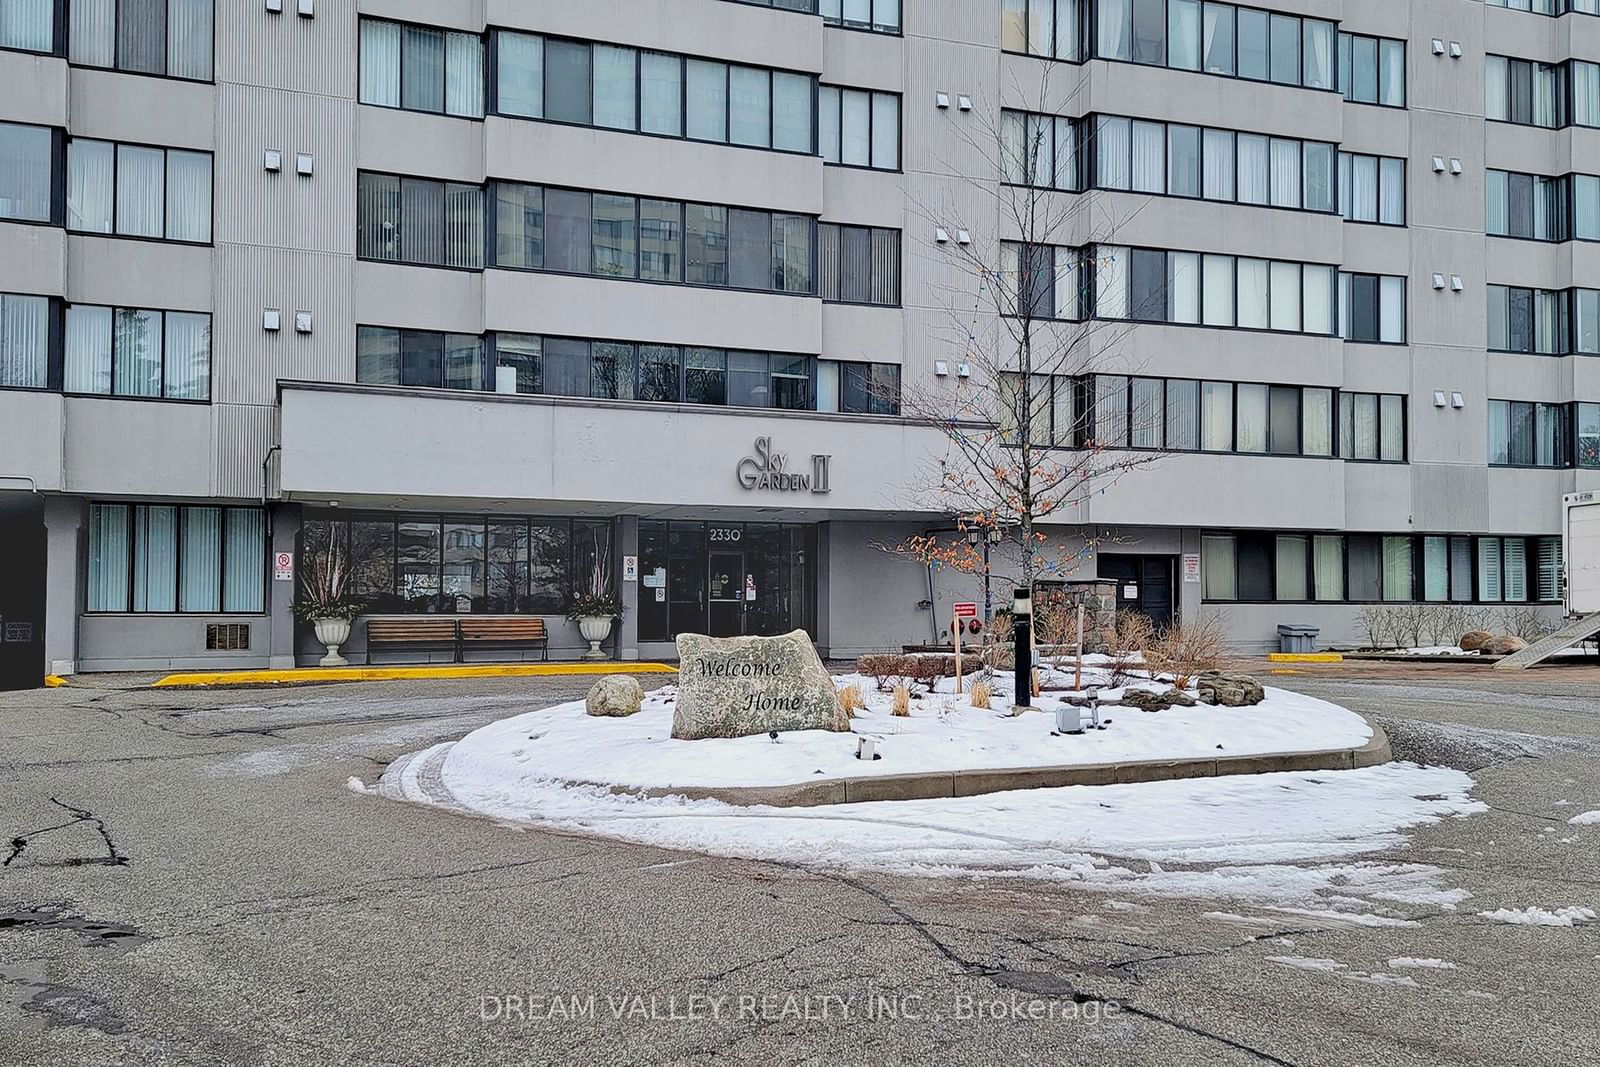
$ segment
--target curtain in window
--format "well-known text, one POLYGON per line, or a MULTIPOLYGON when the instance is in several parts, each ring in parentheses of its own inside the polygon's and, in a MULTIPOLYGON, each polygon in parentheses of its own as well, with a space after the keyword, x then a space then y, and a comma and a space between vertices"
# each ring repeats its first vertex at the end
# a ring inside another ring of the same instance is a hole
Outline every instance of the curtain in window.
MULTIPOLYGON (((496 109, 499 113, 537 118, 543 116, 544 74, 544 43, 542 37, 501 31, 497 36, 497 82, 496 109)), ((384 68, 385 86, 392 75, 395 100, 380 102, 398 103, 398 28, 395 34, 393 73, 384 68)), ((365 66, 363 66, 363 85, 365 85, 365 66)))
POLYGON ((115 61, 116 27, 115 10, 116 0, 71 0, 69 11, 70 36, 68 54, 71 62, 88 66, 111 67, 115 61))
POLYGON ((155 74, 167 74, 167 0, 117 0, 117 68, 123 70, 155 74))
MULTIPOLYGON (((1029 25, 1037 16, 1038 8, 1043 7, 1048 8, 1052 0, 1031 0, 1036 13, 1030 19, 1029 0, 1004 0, 1002 8, 1002 50, 1023 53, 1029 50, 1029 25)), ((1037 50, 1038 41, 1033 42, 1037 50)), ((1044 45, 1048 49, 1048 41, 1044 45)))
POLYGON ((1136 377, 1132 379, 1132 399, 1129 415, 1131 427, 1131 445, 1136 448, 1161 448, 1165 421, 1164 402, 1164 381, 1158 378, 1136 377))
POLYGON ((1431 602, 1443 602, 1449 599, 1449 555, 1447 538, 1433 536, 1423 538, 1423 600, 1431 602))
POLYGON ((75 305, 66 309, 64 337, 64 390, 70 393, 108 394, 111 390, 112 309, 106 307, 75 305))
POLYGON ((265 610, 263 573, 266 548, 265 512, 254 508, 228 508, 226 512, 222 611, 231 612, 261 612, 265 610))
POLYGON ((1386 224, 1403 225, 1405 221, 1405 192, 1404 183, 1405 165, 1403 160, 1395 158, 1384 158, 1380 160, 1378 221, 1386 224))
POLYGON ((1412 559, 1411 538, 1402 536, 1387 536, 1382 539, 1382 599, 1386 601, 1410 601, 1413 597, 1412 559))
POLYGON ((1233 74, 1235 69, 1234 28, 1235 9, 1232 5, 1207 2, 1203 10, 1203 32, 1204 66, 1206 72, 1229 75, 1233 74))
POLYGON ((1078 124, 1072 118, 1058 117, 1054 119, 1054 187, 1062 190, 1075 191, 1080 188, 1078 153, 1078 124))
POLYGON ((209 398, 211 317, 204 314, 169 312, 166 316, 165 396, 169 398, 205 400, 209 398))
POLYGON ((408 25, 402 28, 401 105, 407 108, 435 112, 444 111, 445 65, 445 50, 444 35, 441 31, 408 25))
POLYGON ((212 507, 185 507, 182 513, 182 566, 180 596, 180 610, 187 612, 215 612, 220 610, 221 564, 221 536, 220 523, 221 509, 212 507))
POLYGON ((1236 431, 1235 450, 1242 453, 1262 453, 1268 451, 1268 387, 1260 384, 1239 384, 1236 388, 1236 431))
POLYGON ((1318 601, 1339 601, 1344 599, 1344 566, 1343 537, 1336 535, 1318 535, 1313 538, 1313 596, 1318 601))
POLYGON ((168 72, 171 76, 210 81, 213 74, 213 0, 167 0, 167 52, 168 72))
POLYGON ((1131 56, 1131 0, 1099 0, 1098 18, 1099 32, 1099 58, 1128 60, 1131 56))
POLYGON ((1541 601, 1555 601, 1560 599, 1560 588, 1559 581, 1562 565, 1562 543, 1559 537, 1542 537, 1537 539, 1537 599, 1541 601))
POLYGON ((1201 449, 1205 451, 1224 452, 1231 451, 1233 447, 1233 387, 1231 383, 1221 382, 1202 382, 1201 387, 1201 449))
POLYGON ((128 523, 130 508, 126 505, 93 504, 90 508, 88 539, 88 567, 86 609, 91 612, 123 612, 129 609, 129 586, 130 552, 128 523))
POLYGON ((1168 271, 1167 288, 1169 303, 1166 316, 1167 320, 1176 323, 1191 324, 1200 322, 1200 255, 1196 253, 1168 252, 1166 258, 1168 271))
POLYGON ((1264 329, 1269 327, 1269 306, 1268 261, 1249 258, 1238 258, 1237 263, 1237 274, 1238 310, 1237 325, 1243 328, 1264 329))
MULTIPOLYGON (((821 85, 818 90, 818 139, 819 153, 825 162, 841 163, 840 129, 842 102, 840 88, 821 85)), ((1022 172, 1020 163, 1022 142, 1023 115, 1017 112, 1003 112, 1001 134, 1003 158, 1003 182, 1020 182, 1022 172)))
POLYGON ((1251 134, 1239 134, 1236 138, 1238 153, 1237 180, 1238 201, 1242 203, 1264 205, 1269 203, 1269 183, 1268 138, 1251 134))
MULTIPOLYGON (((484 113, 484 47, 482 38, 475 34, 449 33, 446 37, 446 50, 445 111, 453 116, 481 117, 484 113)), ((631 108, 633 94, 630 81, 629 92, 629 104, 631 108)))
POLYGON ((3 0, 0 4, 0 47, 47 52, 53 50, 54 0, 3 0))
POLYGON ((161 365, 163 338, 163 325, 161 312, 118 308, 115 313, 115 327, 113 345, 113 393, 120 396, 159 397, 162 383, 161 365))
POLYGON ((162 149, 117 145, 116 209, 117 232, 126 236, 164 237, 164 182, 165 154, 162 149))
MULTIPOLYGON (((764 147, 771 146, 771 95, 770 76, 768 71, 751 67, 733 66, 730 71, 729 100, 729 141, 734 144, 764 147)), ((862 108, 868 108, 867 94, 862 94, 862 108)))
POLYGON ((634 49, 596 43, 593 49, 592 67, 593 89, 592 120, 595 126, 627 130, 636 129, 636 53, 634 49))
POLYGON ((67 223, 69 229, 85 232, 110 233, 113 227, 113 208, 115 196, 115 146, 109 142, 73 138, 68 146, 67 203, 67 223))
POLYGON ((1128 443, 1129 420, 1128 401, 1128 377, 1116 375, 1101 375, 1095 377, 1094 439, 1103 447, 1126 447, 1128 443))
POLYGON ((1099 246, 1096 250, 1095 278, 1096 282, 1096 313, 1100 318, 1121 319, 1128 317, 1128 276, 1127 269, 1130 253, 1128 248, 1115 246, 1099 246))
POLYGON ((1302 83, 1306 88, 1329 89, 1334 87, 1334 66, 1333 53, 1335 29, 1333 24, 1313 19, 1304 19, 1303 24, 1304 39, 1302 83))
POLYGON ((1573 104, 1572 123, 1587 126, 1600 126, 1600 65, 1578 61, 1569 63, 1573 104))
POLYGON ((1179 69, 1196 70, 1200 69, 1201 47, 1200 24, 1200 0, 1168 0, 1168 66, 1179 69))
POLYGON ((1303 294, 1302 307, 1304 333, 1329 334, 1334 333, 1333 312, 1333 267, 1307 264, 1302 267, 1303 294))
POLYGON ((1134 121, 1132 125, 1132 189, 1139 192, 1162 193, 1166 190, 1164 161, 1165 131, 1163 124, 1134 121))
POLYGON ((1166 415, 1165 438, 1165 447, 1170 450, 1193 450, 1198 447, 1199 435, 1198 383, 1192 380, 1167 379, 1166 385, 1165 410, 1166 415))
MULTIPOLYGON (((774 72, 772 76, 773 110, 773 148, 810 154, 813 142, 813 118, 812 114, 813 82, 808 75, 774 72)), ((878 97, 893 104, 899 98, 877 93, 874 100, 873 166, 898 166, 897 150, 893 153, 883 150, 884 158, 891 159, 889 163, 879 162, 880 145, 886 143, 898 144, 898 125, 887 112, 880 111, 878 97)))
POLYGON ((481 268, 484 244, 483 219, 483 196, 480 186, 449 184, 445 186, 444 209, 445 249, 445 265, 472 268, 481 268))
POLYGON ((1271 325, 1274 330, 1297 331, 1301 330, 1301 304, 1302 288, 1299 264, 1274 261, 1270 268, 1271 298, 1271 325))
POLYGON ((871 303, 883 305, 898 305, 900 301, 900 231, 875 228, 872 232, 872 264, 871 303))
POLYGON ((1301 164, 1301 149, 1298 141, 1274 138, 1270 143, 1271 173, 1271 204, 1280 207, 1300 207, 1302 203, 1301 164))
POLYGON ((682 60, 677 56, 645 51, 641 59, 641 120, 640 127, 643 132, 678 136, 682 135, 682 110, 683 76, 682 60))
POLYGON ((0 122, 0 218, 44 222, 52 221, 52 132, 46 128, 14 125, 0 122))
POLYGON ((1509 62, 1504 56, 1486 56, 1486 84, 1485 117, 1494 120, 1505 120, 1509 118, 1508 102, 1509 98, 1509 62))
POLYGON ((1396 276, 1385 276, 1379 279, 1379 341, 1400 343, 1405 341, 1405 278, 1396 276))
MULTIPOLYGON (((872 100, 872 167, 894 170, 899 168, 900 112, 900 98, 897 94, 874 93, 872 100)), ((806 102, 805 119, 805 146, 809 151, 809 79, 801 78, 807 85, 804 98, 806 102)))
POLYGON ((1101 117, 1098 122, 1096 135, 1097 185, 1105 189, 1129 189, 1130 132, 1128 120, 1123 118, 1101 117))
POLYGON ((210 242, 212 238, 212 156, 208 153, 169 150, 167 154, 166 235, 171 240, 210 242))
POLYGON ((1503 599, 1501 560, 1501 542, 1499 538, 1483 537, 1477 540, 1478 554, 1478 599, 1487 602, 1497 602, 1503 599))
POLYGON ((1203 321, 1207 325, 1232 326, 1235 320, 1234 261, 1232 256, 1204 255, 1203 262, 1202 295, 1203 321))
POLYGON ((871 164, 871 93, 852 90, 841 90, 841 104, 840 133, 841 140, 840 161, 846 165, 867 166, 871 164))
POLYGON ((1206 129, 1203 133, 1203 196, 1207 199, 1232 202, 1235 197, 1235 157, 1234 134, 1229 131, 1206 129))
POLYGON ((0 387, 43 388, 48 387, 48 342, 49 302, 47 298, 35 296, 3 295, 0 299, 0 387))
POLYGON ((1230 601, 1237 599, 1237 570, 1235 538, 1227 535, 1207 535, 1202 537, 1202 557, 1203 599, 1230 601))
POLYGON ((1378 219, 1378 197, 1377 158, 1370 156, 1359 155, 1351 157, 1350 217, 1353 221, 1372 222, 1378 219))
POLYGON ((1278 535, 1275 539, 1275 598, 1280 601, 1304 601, 1309 599, 1308 581, 1309 571, 1309 539, 1302 535, 1278 535))
MULTIPOLYGON (((362 19, 360 25, 359 80, 359 98, 362 103, 394 107, 400 106, 400 74, 401 26, 397 23, 368 19, 362 19)), ((502 39, 502 96, 506 94, 506 78, 514 75, 505 68, 507 43, 520 35, 507 34, 502 39)), ((502 109, 521 114, 508 108, 502 99, 502 109)))
POLYGON ((688 138, 720 142, 727 140, 727 91, 728 69, 726 64, 694 59, 687 61, 687 100, 688 138))
POLYGON ((1375 460, 1380 458, 1380 449, 1378 437, 1378 397, 1373 394, 1354 394, 1352 398, 1352 415, 1353 455, 1347 452, 1346 457, 1364 460, 1375 460))
POLYGON ((169 506, 136 506, 133 510, 133 562, 131 610, 135 612, 174 612, 177 608, 177 508, 169 506))
POLYGON ((1301 439, 1301 452, 1310 456, 1331 456, 1333 452, 1333 391, 1326 388, 1306 388, 1301 391, 1302 414, 1301 439))

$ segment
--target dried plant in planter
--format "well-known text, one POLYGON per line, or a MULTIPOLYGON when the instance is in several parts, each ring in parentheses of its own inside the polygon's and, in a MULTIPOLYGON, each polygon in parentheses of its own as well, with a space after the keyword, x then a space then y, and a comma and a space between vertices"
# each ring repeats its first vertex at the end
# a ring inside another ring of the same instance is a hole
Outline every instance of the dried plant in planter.
POLYGON ((1143 654, 1155 644, 1155 629, 1149 618, 1136 612, 1123 611, 1116 613, 1110 635, 1110 647, 1106 650, 1111 662, 1106 665, 1110 675, 1110 684, 1114 687, 1121 686, 1144 672, 1143 654))
POLYGON ((894 687, 893 694, 892 715, 898 717, 910 717, 910 691, 906 685, 901 684, 894 687))
POLYGON ((990 685, 985 682, 979 681, 973 683, 970 690, 970 703, 972 708, 988 710, 991 706, 992 691, 990 685))
POLYGON ((842 708, 849 717, 855 717, 857 712, 865 709, 865 701, 860 686, 852 684, 842 688, 839 692, 840 703, 842 708))
POLYGON ((1217 613, 1208 613, 1187 624, 1174 625, 1150 641, 1145 651, 1145 664, 1151 675, 1171 674, 1175 687, 1188 688, 1202 672, 1225 669, 1227 662, 1226 630, 1223 617, 1217 613))

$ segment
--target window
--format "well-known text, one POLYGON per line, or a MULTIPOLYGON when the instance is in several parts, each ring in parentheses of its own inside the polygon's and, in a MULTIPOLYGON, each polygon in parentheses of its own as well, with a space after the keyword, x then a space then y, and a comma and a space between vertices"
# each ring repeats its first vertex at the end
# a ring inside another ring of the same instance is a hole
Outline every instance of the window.
MULTIPOLYGON (((494 35, 495 72, 493 109, 495 114, 808 154, 816 152, 813 101, 817 84, 813 75, 730 64, 632 48, 497 30, 494 35)), ((868 112, 887 129, 887 107, 869 100, 868 112)), ((898 96, 894 119, 898 126, 898 96)), ((871 147, 886 150, 886 142, 871 147)))
POLYGON ((1491 399, 1488 403, 1489 427, 1489 465, 1535 467, 1569 467, 1573 462, 1566 440, 1571 416, 1567 405, 1491 399))
MULTIPOLYGON (((1561 355, 1574 351, 1569 330, 1574 292, 1556 291, 1491 285, 1486 287, 1488 302, 1488 350, 1496 351, 1561 355)), ((1583 303, 1589 311, 1581 320, 1581 328, 1593 332, 1593 301, 1584 298, 1583 303)), ((1577 296, 1593 291, 1579 290, 1577 296)))
POLYGON ((819 107, 820 151, 825 162, 898 171, 900 164, 900 98, 898 94, 841 88, 823 85, 819 89, 819 107))
POLYGON ((55 0, 0 0, 0 48, 49 53, 55 52, 55 0))
POLYGON ((57 135, 47 127, 0 122, 0 219, 27 222, 59 223, 54 207, 53 197, 57 135))
POLYGON ((482 341, 475 336, 360 326, 357 337, 356 380, 363 383, 471 390, 486 389, 485 364, 482 341))
POLYGON ((817 364, 816 407, 817 411, 880 415, 898 415, 900 410, 900 367, 895 364, 850 362, 819 360, 817 364))
POLYGON ((65 311, 64 342, 64 391, 72 393, 185 400, 210 399, 211 316, 207 314, 70 304, 65 311))
POLYGON ((1334 271, 1330 266, 1206 254, 1099 246, 1092 257, 1095 265, 1096 314, 1102 318, 1127 318, 1137 321, 1213 325, 1327 335, 1333 333, 1331 311, 1334 271))
POLYGON ((213 64, 213 0, 68 0, 69 59, 72 64, 193 80, 211 81, 213 64))
POLYGON ((209 153, 72 138, 67 148, 67 228, 74 231, 210 244, 212 237, 212 157, 209 153))
POLYGON ((0 293, 0 388, 44 389, 49 387, 50 353, 50 338, 52 322, 51 300, 47 297, 0 293))
POLYGON ((358 178, 358 217, 357 252, 359 258, 419 265, 482 269, 484 244, 483 191, 479 186, 428 179, 362 172, 358 178))
POLYGON ((1600 178, 1582 175, 1555 177, 1491 170, 1486 172, 1486 233, 1491 235, 1553 241, 1600 238, 1600 178))
MULTIPOLYGON (((901 0, 817 0, 817 6, 825 24, 850 29, 899 34, 901 30, 901 0)), ((811 0, 772 0, 772 5, 805 11, 811 0)), ((1065 4, 1075 0, 1059 0, 1065 4)), ((752 0, 758 3, 764 0, 752 0)))
POLYGON ((95 613, 259 613, 265 611, 266 521, 260 508, 119 504, 90 505, 86 611, 95 613))
POLYGON ((485 47, 480 35, 364 18, 360 21, 359 96, 360 103, 480 119, 484 113, 485 47))
POLYGON ((1486 83, 1485 116, 1490 119, 1551 128, 1566 126, 1572 120, 1584 125, 1600 124, 1600 115, 1594 114, 1595 96, 1591 91, 1594 79, 1589 68, 1594 65, 1570 61, 1566 64, 1549 64, 1494 55, 1488 55, 1485 62, 1486 83), (1573 78, 1577 91, 1573 96, 1577 112, 1569 116, 1567 105, 1569 76, 1573 78))
POLYGON ((1338 37, 1338 87, 1347 101, 1397 107, 1406 106, 1406 47, 1403 41, 1339 32, 1338 37))
POLYGON ((1403 277, 1345 273, 1339 273, 1340 318, 1340 334, 1348 341, 1380 343, 1404 343, 1406 337, 1405 322, 1405 281, 1403 277))
POLYGON ((1405 397, 1395 394, 1375 394, 1340 392, 1339 397, 1340 422, 1339 455, 1346 460, 1405 462, 1407 454, 1406 411, 1405 397))
POLYGON ((898 306, 900 300, 900 231, 826 223, 818 223, 818 252, 819 296, 828 301, 898 306))
POLYGON ((1586 469, 1600 469, 1600 403, 1583 402, 1576 405, 1576 465, 1586 469))
POLYGON ((1338 158, 1339 213, 1348 221, 1399 225, 1405 225, 1405 163, 1401 159, 1340 152, 1338 158))

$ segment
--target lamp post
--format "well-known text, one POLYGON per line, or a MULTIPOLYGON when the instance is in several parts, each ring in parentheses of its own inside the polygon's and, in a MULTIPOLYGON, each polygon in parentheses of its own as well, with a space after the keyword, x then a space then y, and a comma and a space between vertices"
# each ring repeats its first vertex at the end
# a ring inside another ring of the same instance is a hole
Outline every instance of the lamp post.
POLYGON ((1027 588, 1014 589, 1013 607, 1015 707, 1030 708, 1032 659, 1031 654, 1031 591, 1027 588))

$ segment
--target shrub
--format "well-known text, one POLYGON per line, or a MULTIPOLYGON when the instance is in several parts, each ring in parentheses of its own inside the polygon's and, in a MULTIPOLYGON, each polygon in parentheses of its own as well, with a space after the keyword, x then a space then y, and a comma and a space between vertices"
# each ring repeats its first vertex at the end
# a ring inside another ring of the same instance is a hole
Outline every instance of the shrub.
POLYGON ((906 664, 907 657, 897 654, 872 654, 862 656, 858 659, 857 666, 858 673, 874 678, 878 692, 888 692, 892 684, 903 678, 903 669, 906 664))
POLYGON ((865 699, 859 686, 853 684, 843 687, 839 692, 840 703, 847 716, 854 718, 857 711, 865 709, 865 699))
POLYGON ((1176 687, 1188 688, 1200 673, 1224 669, 1227 657, 1227 642, 1223 617, 1217 613, 1209 613, 1188 624, 1173 625, 1153 639, 1145 650, 1145 664, 1150 672, 1170 674, 1176 687))
POLYGON ((898 717, 910 717, 910 693, 908 687, 902 683, 894 687, 893 694, 892 715, 898 717))
POLYGON ((979 681, 973 684, 970 691, 971 706, 976 709, 990 709, 991 705, 992 691, 988 683, 979 681))
POLYGON ((1107 666, 1110 676, 1110 684, 1114 687, 1121 686, 1134 677, 1143 667, 1143 653, 1155 643, 1155 628, 1149 619, 1140 613, 1123 611, 1116 613, 1109 636, 1110 646, 1107 653, 1111 661, 1107 666))

